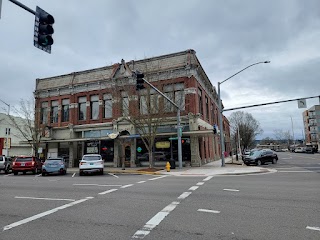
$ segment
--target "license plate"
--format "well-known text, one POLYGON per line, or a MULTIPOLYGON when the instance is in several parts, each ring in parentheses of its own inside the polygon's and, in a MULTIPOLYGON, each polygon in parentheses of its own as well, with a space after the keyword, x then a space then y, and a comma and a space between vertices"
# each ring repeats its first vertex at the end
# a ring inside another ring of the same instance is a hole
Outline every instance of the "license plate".
POLYGON ((25 166, 25 163, 21 163, 21 166, 25 166))
POLYGON ((52 164, 48 166, 52 167, 57 167, 59 165, 54 164, 52 164))
POLYGON ((90 163, 90 165, 94 165, 94 163, 90 163))

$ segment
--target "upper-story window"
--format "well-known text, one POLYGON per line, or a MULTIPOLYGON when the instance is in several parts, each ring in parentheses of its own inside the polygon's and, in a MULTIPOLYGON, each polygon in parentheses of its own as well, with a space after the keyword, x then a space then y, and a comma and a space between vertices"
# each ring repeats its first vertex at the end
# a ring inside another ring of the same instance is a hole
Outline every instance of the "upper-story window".
MULTIPOLYGON (((184 84, 182 83, 175 83, 177 84, 172 84, 166 85, 163 87, 163 91, 167 97, 173 101, 176 105, 180 107, 180 110, 184 110, 185 108, 185 103, 184 84)), ((171 112, 176 111, 176 107, 171 103, 165 99, 164 100, 164 107, 165 112, 171 112)))
POLYGON ((92 120, 96 120, 99 119, 99 96, 97 95, 93 95, 95 96, 91 96, 90 101, 91 99, 90 105, 91 103, 91 118, 92 120))
POLYGON ((198 88, 198 95, 199 109, 199 113, 203 115, 203 103, 202 100, 203 102, 202 94, 202 90, 198 88))
POLYGON ((104 104, 104 118, 112 118, 112 94, 106 94, 103 96, 104 104))
POLYGON ((142 114, 142 115, 150 113, 151 114, 155 114, 159 112, 159 105, 158 96, 159 96, 154 89, 144 89, 146 90, 141 90, 140 103, 139 107, 140 109, 140 114, 142 114), (147 91, 150 90, 150 92, 147 91))
POLYGON ((58 104, 59 104, 57 100, 53 101, 51 101, 51 110, 50 115, 51 123, 58 123, 58 104))
POLYGON ((122 116, 128 116, 129 114, 129 99, 127 93, 128 92, 122 91, 121 92, 121 96, 122 112, 122 116))
POLYGON ((68 122, 69 120, 69 108, 70 100, 68 99, 63 99, 62 102, 62 108, 61 121, 64 122, 68 122))
POLYGON ((40 123, 43 124, 47 124, 48 120, 47 122, 48 116, 48 102, 43 102, 41 103, 40 118, 40 123))
POLYGON ((206 119, 209 119, 209 101, 207 96, 205 96, 205 100, 206 114, 206 119))
POLYGON ((79 107, 78 106, 79 114, 78 119, 81 120, 86 120, 87 107, 86 106, 86 97, 79 97, 78 101, 79 107))

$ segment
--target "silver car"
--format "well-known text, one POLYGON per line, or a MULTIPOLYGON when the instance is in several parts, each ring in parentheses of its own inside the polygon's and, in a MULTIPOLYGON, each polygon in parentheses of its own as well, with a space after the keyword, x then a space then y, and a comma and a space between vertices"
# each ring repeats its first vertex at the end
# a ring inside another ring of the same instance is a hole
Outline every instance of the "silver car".
POLYGON ((0 172, 1 170, 4 171, 7 175, 11 169, 12 171, 12 162, 11 158, 3 156, 0 156, 0 172))

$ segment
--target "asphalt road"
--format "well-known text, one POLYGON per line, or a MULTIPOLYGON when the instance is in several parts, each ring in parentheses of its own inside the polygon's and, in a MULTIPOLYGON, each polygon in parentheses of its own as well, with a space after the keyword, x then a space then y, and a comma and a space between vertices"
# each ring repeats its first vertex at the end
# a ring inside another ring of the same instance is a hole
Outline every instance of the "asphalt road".
POLYGON ((0 240, 11 240, 20 239, 29 240, 46 239, 50 240, 63 239, 73 240, 78 239, 168 239, 181 240, 208 239, 235 239, 239 240, 274 239, 316 239, 320 239, 320 154, 279 153, 279 160, 277 165, 265 165, 264 167, 277 169, 276 173, 209 177, 185 177, 142 175, 103 175, 81 176, 70 174, 63 176, 17 175, 19 176, 0 174, 0 215, 0 240))

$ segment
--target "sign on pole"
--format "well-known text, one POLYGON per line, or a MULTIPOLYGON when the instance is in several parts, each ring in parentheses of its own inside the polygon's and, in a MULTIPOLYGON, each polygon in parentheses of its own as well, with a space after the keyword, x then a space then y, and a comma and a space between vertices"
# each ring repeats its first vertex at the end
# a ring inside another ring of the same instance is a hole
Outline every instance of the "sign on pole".
POLYGON ((0 20, 1 18, 1 12, 2 0, 0 0, 0 20))
POLYGON ((298 108, 307 108, 306 101, 306 99, 299 99, 298 102, 298 108))

